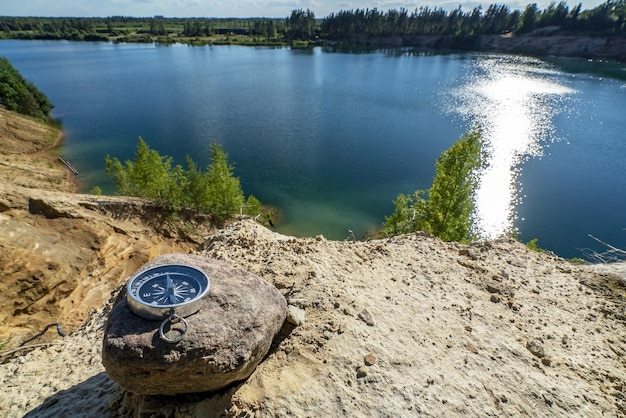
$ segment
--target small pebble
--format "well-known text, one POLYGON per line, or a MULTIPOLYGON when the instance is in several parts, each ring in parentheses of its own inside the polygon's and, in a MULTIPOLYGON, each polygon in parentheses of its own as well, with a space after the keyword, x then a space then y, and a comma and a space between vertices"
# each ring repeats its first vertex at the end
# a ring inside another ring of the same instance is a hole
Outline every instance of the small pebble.
POLYGON ((374 326, 375 324, 373 318, 367 309, 363 309, 359 314, 358 317, 363 321, 369 326, 374 326))
POLYGON ((287 309, 287 319, 292 325, 300 326, 304 324, 306 319, 304 310, 293 305, 289 305, 287 309))
POLYGON ((527 342, 526 347, 533 355, 539 358, 541 358, 545 357, 545 352, 543 346, 542 346, 540 341, 536 340, 532 340, 532 341, 527 342))

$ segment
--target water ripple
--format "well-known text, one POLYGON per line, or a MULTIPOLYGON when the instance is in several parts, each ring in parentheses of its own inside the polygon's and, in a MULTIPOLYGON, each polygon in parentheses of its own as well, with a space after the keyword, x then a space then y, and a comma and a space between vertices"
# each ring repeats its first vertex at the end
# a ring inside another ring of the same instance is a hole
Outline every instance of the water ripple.
POLYGON ((458 104, 457 111, 473 125, 478 126, 482 132, 486 155, 486 164, 478 173, 478 187, 475 198, 474 230, 482 238, 491 239, 511 231, 515 216, 515 206, 521 202, 517 180, 519 172, 518 166, 526 158, 541 155, 548 143, 555 140, 553 117, 564 108, 564 99, 576 91, 556 80, 560 73, 542 61, 528 58, 483 55, 477 57, 466 83, 454 93, 458 104))

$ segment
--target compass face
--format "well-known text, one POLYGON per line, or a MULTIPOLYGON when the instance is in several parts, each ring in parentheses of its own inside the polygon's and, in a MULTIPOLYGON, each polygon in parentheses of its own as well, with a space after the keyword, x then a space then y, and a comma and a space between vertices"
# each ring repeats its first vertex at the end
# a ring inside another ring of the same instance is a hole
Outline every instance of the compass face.
POLYGON ((148 303, 156 306, 171 305, 175 305, 180 303, 189 302, 194 299, 201 289, 198 281, 192 280, 186 275, 173 272, 158 275, 145 282, 138 290, 138 294, 144 303, 148 303))
POLYGON ((160 265, 137 274, 130 279, 127 286, 127 299, 132 310, 141 316, 159 318, 166 316, 174 308, 185 311, 184 307, 191 304, 200 298, 209 290, 209 277, 203 272, 193 267, 182 265, 160 265))

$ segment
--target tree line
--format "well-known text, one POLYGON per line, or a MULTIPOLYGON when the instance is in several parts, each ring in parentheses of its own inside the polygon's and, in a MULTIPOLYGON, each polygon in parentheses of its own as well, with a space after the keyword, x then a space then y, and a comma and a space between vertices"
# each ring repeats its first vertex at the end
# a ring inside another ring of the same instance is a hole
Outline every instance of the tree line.
POLYGON ((506 5, 492 4, 485 10, 480 6, 466 12, 460 7, 449 12, 441 8, 420 7, 411 12, 404 8, 384 12, 377 9, 357 9, 334 13, 322 20, 319 32, 329 39, 339 39, 355 33, 378 36, 401 35, 441 35, 464 36, 511 33, 522 34, 538 29, 558 26, 562 31, 569 32, 606 34, 625 34, 626 4, 625 0, 609 0, 594 9, 582 11, 581 3, 571 9, 565 2, 553 3, 541 11, 535 2, 528 5, 523 11, 512 10, 506 5))
POLYGON ((320 19, 311 10, 295 9, 287 18, 249 18, 245 19, 203 18, 168 18, 161 16, 142 18, 115 16, 103 18, 4 17, 0 17, 0 38, 93 40, 152 41, 155 36, 170 40, 228 34, 259 38, 268 41, 287 42, 295 40, 308 41, 318 39, 343 40, 354 34, 363 34, 373 36, 392 36, 439 35, 466 37, 487 34, 517 33, 522 34, 541 28, 558 27, 565 32, 610 35, 624 35, 626 31, 626 0, 608 0, 593 9, 583 11, 581 2, 571 9, 564 1, 552 3, 542 10, 534 3, 529 4, 522 10, 512 10, 505 4, 491 4, 484 10, 480 5, 468 11, 459 7, 450 11, 437 7, 432 8, 423 6, 410 11, 405 8, 383 11, 376 8, 343 10, 320 19))
POLYGON ((105 40, 134 41, 144 38, 150 40, 154 37, 208 37, 220 34, 235 34, 247 36, 261 36, 267 39, 282 39, 286 32, 286 19, 252 18, 243 19, 223 18, 169 18, 158 16, 148 18, 138 17, 115 16, 103 18, 24 17, 0 17, 0 38, 23 39, 50 39, 85 40, 90 41, 105 40))

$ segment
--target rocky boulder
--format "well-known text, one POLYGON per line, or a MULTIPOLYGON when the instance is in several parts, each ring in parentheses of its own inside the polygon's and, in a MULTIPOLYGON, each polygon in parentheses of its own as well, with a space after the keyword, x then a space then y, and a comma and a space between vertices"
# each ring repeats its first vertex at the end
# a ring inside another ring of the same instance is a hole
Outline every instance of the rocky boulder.
POLYGON ((159 336, 160 321, 150 321, 135 315, 130 309, 126 300, 126 289, 122 290, 108 317, 104 332, 102 362, 108 374, 123 390, 142 395, 169 395, 213 391, 248 377, 268 352, 274 337, 282 327, 286 316, 286 301, 280 292, 272 285, 254 274, 235 268, 224 262, 195 255, 172 254, 159 257, 146 264, 144 269, 164 264, 185 264, 201 269, 210 277, 211 283, 209 293, 203 297, 200 310, 186 318, 189 324, 188 331, 183 340, 175 344, 163 341, 159 336))

